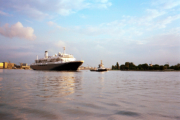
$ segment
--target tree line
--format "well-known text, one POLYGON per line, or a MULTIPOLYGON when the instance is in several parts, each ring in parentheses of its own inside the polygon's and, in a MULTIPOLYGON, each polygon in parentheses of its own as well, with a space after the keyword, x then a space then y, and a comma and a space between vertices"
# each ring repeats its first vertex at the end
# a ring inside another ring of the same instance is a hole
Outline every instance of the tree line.
POLYGON ((162 70, 169 69, 176 70, 180 70, 180 64, 175 65, 173 66, 169 66, 169 64, 162 65, 154 64, 155 65, 149 64, 150 65, 146 64, 148 63, 140 64, 137 66, 132 62, 125 62, 125 64, 119 65, 118 61, 116 64, 117 65, 112 65, 112 70, 162 70))

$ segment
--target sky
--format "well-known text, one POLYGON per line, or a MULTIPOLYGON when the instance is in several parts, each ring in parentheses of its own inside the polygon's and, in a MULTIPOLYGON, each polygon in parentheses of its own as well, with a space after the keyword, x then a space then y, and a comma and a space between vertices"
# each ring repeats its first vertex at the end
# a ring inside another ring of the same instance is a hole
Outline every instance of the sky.
POLYGON ((162 65, 166 64, 175 65, 180 62, 180 0, 116 0, 43 0, 0 0, 0 62, 4 62, 9 61, 16 64, 25 63, 32 64, 38 55, 39 59, 44 57, 44 52, 48 51, 49 57, 59 52, 63 52, 63 47, 66 47, 66 53, 73 54, 76 60, 84 60, 83 66, 97 67, 102 59, 105 67, 110 67, 118 62, 120 65, 126 62, 132 62, 136 65, 145 63, 150 64, 157 64, 162 65))

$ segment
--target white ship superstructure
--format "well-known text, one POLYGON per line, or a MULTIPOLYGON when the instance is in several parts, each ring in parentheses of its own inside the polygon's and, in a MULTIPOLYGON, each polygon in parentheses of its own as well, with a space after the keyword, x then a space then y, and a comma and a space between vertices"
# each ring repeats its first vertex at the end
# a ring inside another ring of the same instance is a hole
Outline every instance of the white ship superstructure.
POLYGON ((104 66, 102 62, 102 61, 101 59, 101 64, 99 64, 98 69, 100 71, 106 71, 107 70, 104 66))

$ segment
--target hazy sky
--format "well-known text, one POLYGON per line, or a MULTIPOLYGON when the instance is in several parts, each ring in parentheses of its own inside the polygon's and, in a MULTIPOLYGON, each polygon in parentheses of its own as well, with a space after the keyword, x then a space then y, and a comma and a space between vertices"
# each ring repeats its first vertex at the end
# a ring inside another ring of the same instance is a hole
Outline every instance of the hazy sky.
POLYGON ((83 66, 90 66, 97 67, 101 59, 106 67, 110 67, 118 62, 123 65, 126 62, 133 62, 137 65, 141 63, 150 63, 163 65, 168 62, 171 66, 180 63, 180 0, 103 0, 0 0, 0 62, 9 61, 16 63, 22 62, 30 64, 33 63, 37 54, 41 59, 44 55, 44 51, 48 51, 50 56, 62 51, 64 46, 66 47, 66 53, 73 54, 76 59, 85 61, 83 66))

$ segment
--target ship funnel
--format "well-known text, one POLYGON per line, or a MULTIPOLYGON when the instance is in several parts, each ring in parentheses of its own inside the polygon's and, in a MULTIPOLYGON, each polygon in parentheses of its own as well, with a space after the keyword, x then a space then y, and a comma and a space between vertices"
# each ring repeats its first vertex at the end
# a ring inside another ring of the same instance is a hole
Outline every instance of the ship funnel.
POLYGON ((43 57, 48 58, 48 51, 45 51, 45 56, 43 57))

